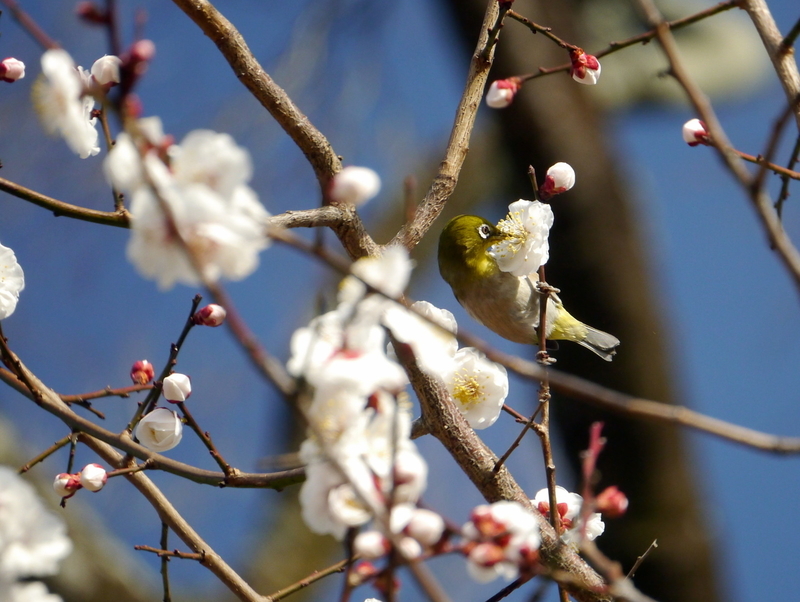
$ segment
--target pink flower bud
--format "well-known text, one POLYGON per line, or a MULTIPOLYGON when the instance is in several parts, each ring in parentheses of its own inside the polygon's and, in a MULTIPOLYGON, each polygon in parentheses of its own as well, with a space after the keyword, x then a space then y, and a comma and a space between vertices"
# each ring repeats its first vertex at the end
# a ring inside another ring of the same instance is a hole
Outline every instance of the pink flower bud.
POLYGON ((575 183, 575 173, 572 167, 568 163, 560 162, 555 164, 548 169, 545 181, 539 189, 539 195, 542 200, 546 200, 556 195, 564 192, 572 188, 575 183))
POLYGON ((595 56, 587 54, 580 48, 570 50, 570 59, 572 64, 570 73, 573 79, 579 83, 589 85, 595 85, 599 78, 601 71, 601 66, 598 60, 595 56))
POLYGON ((366 167, 349 166, 344 168, 332 178, 329 191, 330 199, 335 203, 359 206, 376 196, 380 190, 381 184, 380 178, 376 172, 366 167))
POLYGON ((504 551, 502 547, 493 543, 479 543, 473 547, 469 553, 469 560, 479 566, 486 567, 491 567, 505 559, 504 551))
POLYGON ((23 62, 13 57, 4 58, 0 63, 0 79, 5 82, 12 83, 25 77, 25 66, 23 62))
POLYGON ((130 50, 130 54, 133 61, 141 62, 139 61, 148 62, 154 58, 155 54, 155 44, 150 40, 145 39, 137 41, 133 44, 130 50))
POLYGON ((610 486, 597 495, 596 500, 596 510, 608 518, 617 518, 623 515, 627 510, 629 503, 627 496, 615 486, 610 486))
POLYGON ((106 483, 108 478, 106 470, 101 465, 94 463, 85 466, 79 474, 80 483, 82 486, 90 491, 95 492, 100 491, 106 483))
POLYGON ((491 84, 486 95, 486 103, 489 107, 497 109, 505 108, 510 105, 521 86, 521 80, 515 76, 507 79, 496 80, 491 84))
POLYGON ((100 85, 106 87, 110 87, 120 82, 120 71, 121 59, 112 55, 105 55, 94 62, 91 69, 91 73, 96 82, 100 85))
POLYGON ((220 326, 225 321, 227 314, 226 310, 222 306, 215 304, 209 304, 196 312, 193 317, 193 322, 198 325, 214 327, 220 326))
POLYGON ((683 138, 690 146, 705 145, 711 145, 711 139, 705 123, 697 118, 688 121, 683 125, 682 132, 683 138))
POLYGON ((154 377, 154 369, 152 364, 147 360, 140 360, 133 364, 130 375, 134 384, 143 385, 151 381, 154 377))
POLYGON ((68 498, 74 495, 76 491, 82 487, 79 474, 59 473, 55 478, 53 485, 53 487, 56 493, 63 498, 68 498))
POLYGON ((191 394, 191 383, 190 378, 186 375, 178 373, 172 373, 162 381, 162 392, 166 400, 171 403, 177 403, 186 401, 191 394))

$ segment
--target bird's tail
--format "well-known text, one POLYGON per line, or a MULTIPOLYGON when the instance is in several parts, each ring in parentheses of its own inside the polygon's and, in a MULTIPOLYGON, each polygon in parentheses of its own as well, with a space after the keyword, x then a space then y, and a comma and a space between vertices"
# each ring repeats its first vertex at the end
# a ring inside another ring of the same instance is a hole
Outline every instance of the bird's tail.
POLYGON ((576 339, 576 342, 590 350, 606 361, 611 361, 616 353, 616 347, 621 343, 618 339, 612 335, 594 328, 590 326, 586 325, 586 334, 584 338, 580 339, 576 339))

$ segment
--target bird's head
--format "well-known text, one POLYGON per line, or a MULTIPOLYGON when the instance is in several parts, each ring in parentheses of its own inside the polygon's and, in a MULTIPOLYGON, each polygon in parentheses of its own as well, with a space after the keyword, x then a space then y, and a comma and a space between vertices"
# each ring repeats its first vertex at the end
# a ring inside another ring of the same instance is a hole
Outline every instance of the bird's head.
POLYGON ((444 228, 439 238, 438 261, 441 275, 452 287, 468 285, 475 279, 485 278, 498 272, 497 262, 486 252, 491 246, 504 240, 508 236, 484 218, 470 215, 461 215, 452 219, 444 228))

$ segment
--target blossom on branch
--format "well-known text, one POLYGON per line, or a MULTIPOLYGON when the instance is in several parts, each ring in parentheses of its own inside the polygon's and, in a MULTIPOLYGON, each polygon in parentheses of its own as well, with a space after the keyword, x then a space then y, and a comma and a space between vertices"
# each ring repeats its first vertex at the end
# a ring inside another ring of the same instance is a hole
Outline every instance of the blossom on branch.
POLYGON ((83 159, 99 153, 97 124, 97 118, 92 116, 95 100, 88 92, 91 86, 90 75, 81 68, 76 66, 71 56, 64 49, 49 49, 42 55, 41 62, 43 77, 36 81, 33 88, 33 97, 35 108, 46 131, 52 135, 59 135, 64 138, 70 148, 83 159))
POLYGON ((502 575, 507 581, 516 578, 519 573, 533 570, 538 560, 538 551, 541 541, 540 532, 536 518, 519 503, 512 501, 502 501, 487 505, 481 505, 473 509, 470 521, 463 526, 462 535, 465 541, 463 549, 468 559, 468 572, 477 582, 488 582, 502 575))
POLYGON ((198 270, 204 279, 215 281, 222 277, 241 281, 258 267, 258 254, 269 245, 264 229, 269 215, 247 183, 253 173, 249 153, 237 145, 229 135, 203 130, 191 131, 180 144, 163 148, 160 122, 154 124, 151 117, 136 143, 131 135, 121 135, 105 161, 106 176, 116 188, 131 195, 132 230, 127 249, 128 258, 144 277, 155 279, 161 289, 169 289, 177 282, 193 286, 202 282, 198 270))
POLYGON ((161 452, 169 450, 177 446, 181 442, 183 425, 181 420, 175 412, 166 408, 156 408, 141 419, 135 430, 135 436, 144 447, 156 452, 161 452))
POLYGON ((497 262, 499 269, 519 277, 527 276, 535 272, 549 260, 549 231, 555 219, 551 207, 538 201, 529 201, 520 199, 510 205, 507 217, 499 222, 497 227, 506 235, 506 239, 489 247, 489 253, 497 262))
POLYGON ((490 360, 479 350, 469 347, 458 349, 453 360, 451 372, 445 373, 442 377, 455 404, 470 425, 475 429, 487 428, 495 423, 501 411, 509 389, 507 372, 505 367, 490 360))
POLYGON ((594 85, 598 82, 601 72, 601 65, 596 57, 586 53, 580 48, 570 50, 571 69, 570 73, 572 77, 576 82, 587 85, 594 85))
POLYGON ((193 317, 193 322, 198 325, 213 327, 217 327, 223 324, 227 316, 225 308, 217 304, 209 304, 196 312, 193 317))
POLYGON ((90 70, 93 79, 101 86, 109 88, 116 84, 120 83, 120 72, 121 58, 111 55, 106 55, 95 61, 90 70))
MULTIPOLYGON (((589 514, 585 525, 581 524, 580 515, 584 499, 578 494, 570 492, 561 486, 556 486, 556 496, 557 510, 560 516, 562 525, 566 529, 561 538, 565 543, 577 545, 584 537, 590 541, 593 540, 604 532, 605 527, 600 514, 596 512, 589 514)), ((538 491, 531 501, 543 515, 549 517, 550 507, 548 488, 544 488, 538 491)))
POLYGON ((143 385, 148 383, 153 379, 155 374, 153 365, 147 360, 139 360, 133 364, 130 375, 134 384, 143 385))
POLYGON ((20 293, 24 288, 24 273, 17 260, 13 250, 0 244, 0 321, 13 314, 17 305, 20 293))

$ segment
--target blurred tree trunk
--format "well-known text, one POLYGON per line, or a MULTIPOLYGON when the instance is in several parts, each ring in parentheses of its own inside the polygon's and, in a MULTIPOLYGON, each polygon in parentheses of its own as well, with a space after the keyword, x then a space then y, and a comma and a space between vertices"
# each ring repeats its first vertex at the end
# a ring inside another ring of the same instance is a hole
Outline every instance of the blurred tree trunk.
MULTIPOLYGON (((502 167, 515 175, 507 183, 507 200, 532 197, 526 173, 528 165, 536 167, 540 182, 547 167, 560 160, 570 163, 577 173, 577 186, 562 200, 555 201, 556 224, 551 233, 551 257, 546 269, 549 283, 563 290, 561 297, 572 313, 581 320, 618 336, 622 343, 613 364, 607 364, 576 346, 563 345, 558 353, 558 368, 631 394, 674 403, 675 393, 668 356, 670 337, 661 314, 633 204, 604 135, 604 116, 591 101, 591 91, 562 73, 527 83, 510 108, 492 114, 499 120, 499 145, 507 151, 510 163, 502 167)), ((555 394, 554 399, 555 426, 576 470, 580 451, 586 448, 590 423, 602 419, 608 443, 599 465, 602 475, 600 488, 616 483, 632 501, 627 517, 607 523, 607 535, 600 540, 601 549, 628 569, 656 538, 659 545, 636 574, 637 586, 660 601, 707 602, 720 599, 709 534, 700 507, 702 492, 698 491, 685 435, 674 428, 626 419, 555 394)), ((540 66, 552 66, 568 62, 567 52, 508 18, 501 35, 491 80, 533 72, 540 66)), ((516 1, 513 8, 572 43, 582 43, 571 2, 516 1)), ((451 0, 446 3, 462 33, 464 44, 472 51, 487 0, 451 0)))

